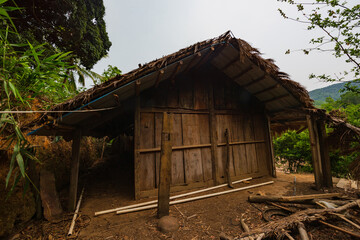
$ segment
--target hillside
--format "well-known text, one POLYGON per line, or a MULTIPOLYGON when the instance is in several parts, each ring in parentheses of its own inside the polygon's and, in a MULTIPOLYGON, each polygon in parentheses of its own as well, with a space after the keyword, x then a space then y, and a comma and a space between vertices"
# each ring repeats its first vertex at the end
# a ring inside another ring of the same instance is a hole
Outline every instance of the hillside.
POLYGON ((313 90, 309 92, 310 97, 315 101, 319 101, 323 102, 325 101, 327 97, 331 97, 335 100, 339 99, 341 94, 343 94, 338 91, 343 88, 346 82, 341 82, 343 83, 339 83, 335 84, 325 87, 313 90))

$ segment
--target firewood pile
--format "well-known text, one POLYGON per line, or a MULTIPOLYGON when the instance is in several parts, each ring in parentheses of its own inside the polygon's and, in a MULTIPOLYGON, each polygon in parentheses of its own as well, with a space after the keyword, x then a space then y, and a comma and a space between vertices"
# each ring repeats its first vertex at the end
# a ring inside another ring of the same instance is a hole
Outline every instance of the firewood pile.
POLYGON ((219 239, 228 240, 275 239, 297 239, 306 240, 310 239, 306 227, 312 225, 323 225, 329 228, 335 229, 348 235, 350 239, 360 239, 360 199, 346 197, 339 193, 327 193, 320 194, 293 196, 268 196, 250 195, 248 201, 262 213, 262 217, 266 222, 251 230, 242 218, 240 222, 244 232, 233 238, 222 234, 219 239), (268 206, 265 211, 255 205, 264 203, 268 206), (340 221, 346 224, 340 224, 339 221, 340 221))

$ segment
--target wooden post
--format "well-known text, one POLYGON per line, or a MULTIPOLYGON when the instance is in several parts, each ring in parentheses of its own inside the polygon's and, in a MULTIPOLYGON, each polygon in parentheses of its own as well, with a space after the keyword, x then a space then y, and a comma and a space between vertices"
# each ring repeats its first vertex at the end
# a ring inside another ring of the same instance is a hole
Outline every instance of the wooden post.
POLYGON ((172 114, 164 113, 163 114, 163 122, 161 140, 161 144, 160 167, 159 178, 158 201, 158 218, 169 215, 170 190, 171 178, 171 172, 172 140, 172 122, 173 118, 172 114))
POLYGON ((264 129, 267 129, 266 134, 266 142, 268 146, 270 153, 270 162, 269 166, 271 173, 272 177, 276 177, 276 165, 275 160, 273 147, 273 143, 271 131, 271 122, 269 117, 267 115, 266 118, 266 128, 264 129))
POLYGON ((79 166, 80 154, 80 145, 82 136, 80 130, 77 130, 74 134, 73 138, 72 147, 72 152, 71 167, 70 171, 71 171, 70 179, 69 200, 68 205, 69 211, 74 211, 76 206, 77 197, 78 183, 79 166))
POLYGON ((229 187, 233 188, 231 177, 230 170, 230 146, 229 133, 228 129, 225 130, 226 144, 227 155, 226 168, 226 174, 228 185, 229 187))
POLYGON ((329 188, 333 187, 332 177, 331 172, 331 167, 329 153, 329 149, 327 140, 327 136, 326 132, 325 123, 323 120, 318 120, 318 125, 319 139, 321 155, 321 162, 323 177, 323 186, 325 187, 329 187, 329 188))
POLYGON ((136 82, 135 89, 135 94, 134 125, 134 191, 135 195, 134 197, 137 201, 140 197, 140 176, 139 172, 140 162, 140 137, 141 133, 140 128, 140 120, 141 122, 140 115, 140 89, 139 91, 140 86, 140 82, 136 82))
POLYGON ((312 155, 312 161, 314 170, 315 180, 316 189, 319 190, 322 186, 322 182, 323 176, 322 178, 321 163, 321 158, 320 149, 319 138, 315 119, 311 116, 307 114, 307 121, 309 132, 310 144, 312 155))
POLYGON ((209 84, 209 91, 208 96, 209 96, 208 100, 209 112, 209 120, 211 148, 211 154, 212 170, 212 174, 213 180, 215 185, 219 184, 218 175, 218 165, 216 153, 217 144, 216 119, 214 105, 214 104, 213 83, 211 81, 209 84))

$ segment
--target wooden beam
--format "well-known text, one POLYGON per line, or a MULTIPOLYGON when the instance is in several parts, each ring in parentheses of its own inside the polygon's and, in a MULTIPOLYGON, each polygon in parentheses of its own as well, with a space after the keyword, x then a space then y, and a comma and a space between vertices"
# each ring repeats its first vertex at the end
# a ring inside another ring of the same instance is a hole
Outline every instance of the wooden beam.
POLYGON ((172 124, 173 118, 172 114, 164 113, 163 114, 163 119, 161 141, 160 167, 159 178, 158 203, 158 218, 169 215, 170 190, 171 178, 171 172, 172 140, 172 124))
MULTIPOLYGON (((259 143, 263 143, 266 141, 262 140, 255 140, 253 141, 245 141, 229 142, 230 147, 231 146, 235 145, 250 144, 259 143)), ((217 145, 218 147, 222 146, 226 146, 227 143, 218 143, 217 145)))
POLYGON ((140 197, 140 150, 140 140, 141 134, 140 127, 141 123, 140 114, 140 96, 135 96, 134 117, 134 186, 135 200, 138 200, 140 197))
POLYGON ((241 77, 252 70, 253 69, 252 65, 251 65, 247 67, 239 73, 233 77, 231 78, 234 80, 235 80, 241 77))
POLYGON ((235 59, 230 61, 230 62, 220 69, 222 71, 226 70, 228 68, 234 64, 239 61, 239 57, 237 56, 235 59))
POLYGON ((276 166, 274 152, 272 135, 271 128, 271 122, 269 117, 267 115, 266 118, 266 123, 265 121, 267 131, 265 132, 267 140, 266 142, 269 150, 270 158, 269 170, 270 170, 272 176, 275 177, 276 177, 276 166))
POLYGON ((203 59, 201 59, 195 64, 193 68, 197 68, 207 61, 209 58, 213 53, 215 49, 214 46, 211 46, 207 54, 203 55, 205 56, 201 58, 203 59))
POLYGON ((318 124, 317 129, 318 127, 319 137, 319 142, 321 154, 321 162, 323 177, 323 186, 326 187, 332 188, 333 186, 331 171, 331 167, 329 153, 329 148, 328 144, 326 131, 325 124, 324 120, 319 120, 317 122, 318 124))
POLYGON ((270 91, 276 89, 280 87, 280 84, 276 84, 276 85, 263 89, 254 93, 251 94, 255 95, 259 95, 265 92, 270 91))
POLYGON ((264 78, 265 80, 267 76, 265 73, 264 75, 250 82, 240 86, 244 88, 245 88, 257 83, 264 80, 264 78))
POLYGON ((165 72, 162 68, 161 70, 158 71, 157 80, 156 78, 155 84, 155 88, 157 88, 160 82, 162 77, 165 72))
POLYGON ((265 104, 269 104, 268 103, 282 99, 291 95, 287 93, 287 94, 282 95, 274 97, 270 99, 263 101, 261 101, 265 104))
POLYGON ((208 96, 209 116, 209 127, 210 133, 211 153, 212 172, 212 176, 214 183, 215 186, 219 183, 218 176, 218 166, 216 150, 217 146, 217 138, 216 125, 217 127, 214 105, 214 99, 213 82, 209 82, 208 96))
POLYGON ((180 60, 177 65, 175 69, 172 73, 170 77, 171 82, 174 86, 175 82, 175 79, 176 75, 180 69, 183 64, 183 62, 184 61, 180 60))
POLYGON ((229 142, 230 142, 229 136, 229 132, 227 128, 225 131, 226 145, 227 154, 226 165, 226 176, 227 182, 229 187, 233 188, 232 181, 231 181, 230 164, 230 146, 229 142))
POLYGON ((184 70, 184 72, 188 72, 187 71, 192 68, 192 66, 195 61, 196 60, 200 57, 202 56, 201 52, 199 52, 195 54, 194 55, 184 70))
POLYGON ((140 95, 140 88, 141 82, 139 79, 135 81, 135 95, 138 96, 140 95))
POLYGON ((69 200, 68 205, 69 211, 73 211, 75 210, 77 198, 78 182, 79 167, 81 138, 82 138, 81 131, 77 130, 74 134, 72 142, 72 155, 70 169, 70 181, 69 196, 69 200))
POLYGON ((319 190, 322 186, 322 178, 323 180, 321 169, 321 157, 319 149, 318 134, 317 128, 315 122, 315 121, 312 116, 308 115, 307 116, 307 120, 309 132, 310 142, 310 146, 312 154, 312 161, 314 170, 315 180, 316 189, 318 189, 319 190))

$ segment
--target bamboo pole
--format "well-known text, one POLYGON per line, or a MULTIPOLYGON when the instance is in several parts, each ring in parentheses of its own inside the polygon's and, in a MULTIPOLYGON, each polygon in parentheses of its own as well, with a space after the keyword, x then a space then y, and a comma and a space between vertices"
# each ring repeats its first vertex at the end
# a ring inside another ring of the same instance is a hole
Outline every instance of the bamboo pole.
MULTIPOLYGON (((159 201, 157 200, 154 200, 146 202, 130 205, 113 209, 105 210, 103 211, 95 212, 95 216, 97 216, 101 215, 118 211, 122 210, 127 209, 144 206, 156 203, 159 201)), ((172 196, 171 195, 170 199, 174 199, 183 197, 208 191, 223 187, 228 186, 228 184, 223 184, 219 185, 194 191, 178 195, 172 196)), ((241 183, 240 182, 251 180, 253 178, 250 178, 252 177, 244 179, 235 181, 231 184, 241 183)))
POLYGON ((321 220, 319 220, 319 222, 327 226, 337 230, 348 234, 355 237, 360 238, 360 234, 353 232, 349 231, 349 230, 338 227, 334 225, 328 223, 321 220))
MULTIPOLYGON (((268 182, 262 183, 249 186, 235 189, 228 190, 220 192, 214 193, 209 194, 195 197, 178 200, 173 201, 168 204, 170 205, 178 204, 183 203, 198 200, 212 197, 226 194, 239 191, 257 187, 266 185, 274 183, 274 181, 270 181, 268 182)), ((145 206, 137 208, 127 209, 115 212, 118 214, 121 214, 133 212, 150 209, 158 207, 157 206, 157 204, 153 204, 151 205, 145 206)))
POLYGON ((72 222, 70 226, 69 233, 68 231, 68 236, 72 235, 73 230, 75 226, 76 220, 76 219, 78 215, 79 210, 83 195, 84 191, 84 188, 83 188, 77 204, 77 206, 73 217, 72 222))

